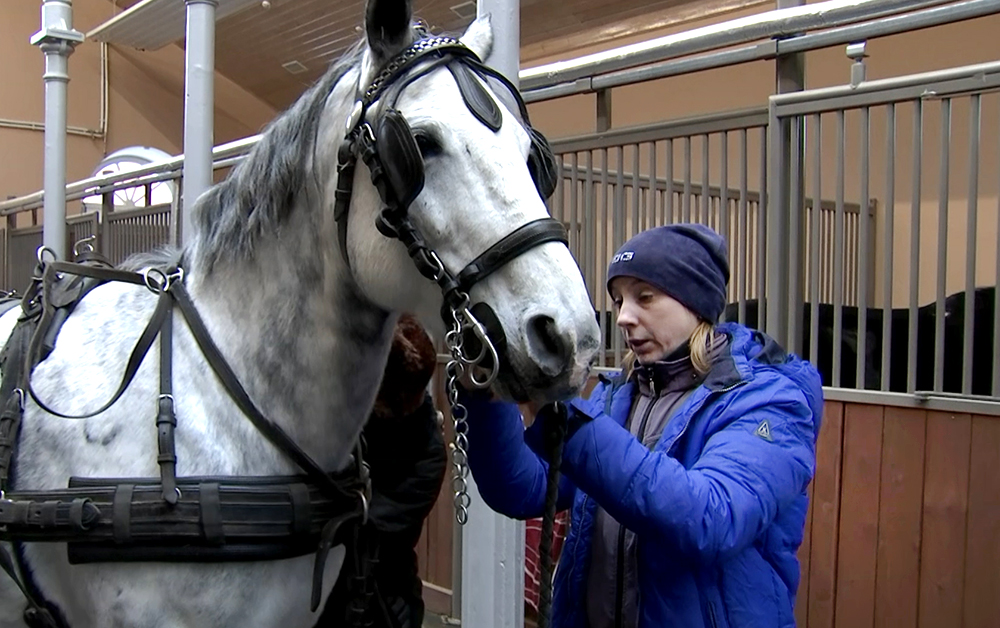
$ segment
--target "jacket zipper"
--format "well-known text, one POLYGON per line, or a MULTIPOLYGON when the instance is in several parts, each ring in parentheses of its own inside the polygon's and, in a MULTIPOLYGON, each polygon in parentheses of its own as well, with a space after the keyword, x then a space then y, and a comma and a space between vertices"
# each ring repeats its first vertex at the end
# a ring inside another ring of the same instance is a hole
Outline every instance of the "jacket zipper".
MULTIPOLYGON (((616 567, 616 590, 615 623, 616 628, 623 628, 624 617, 623 617, 625 565, 625 543, 626 529, 619 524, 616 567)), ((658 394, 652 381, 650 383, 652 395, 652 399, 647 407, 641 420, 637 435, 638 441, 642 443, 646 426, 654 405, 658 398, 658 394)))

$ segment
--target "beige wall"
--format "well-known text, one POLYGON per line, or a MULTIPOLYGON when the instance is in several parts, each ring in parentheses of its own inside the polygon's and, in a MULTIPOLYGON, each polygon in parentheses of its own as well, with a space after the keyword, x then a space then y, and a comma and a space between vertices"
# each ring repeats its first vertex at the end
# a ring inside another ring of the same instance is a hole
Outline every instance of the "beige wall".
MULTIPOLYGON (((93 138, 70 134, 67 140, 67 179, 71 181, 89 176, 103 156, 118 149, 133 145, 153 146, 173 155, 182 152, 183 122, 183 50, 176 44, 158 51, 144 52, 109 47, 109 123, 105 137, 93 138)), ((44 122, 43 54, 29 43, 29 37, 39 30, 39 2, 19 0, 0 5, 0 75, 0 119, 44 122)), ((0 127, 0 196, 23 195, 41 189, 43 172, 43 132, 0 127)), ((100 44, 88 40, 78 46, 69 60, 68 125, 97 130, 100 122, 101 65, 100 44)), ((216 74, 215 142, 221 143, 256 133, 275 115, 274 110, 227 79, 216 74)), ((84 33, 113 15, 114 6, 107 0, 74 0, 74 27, 84 33)))

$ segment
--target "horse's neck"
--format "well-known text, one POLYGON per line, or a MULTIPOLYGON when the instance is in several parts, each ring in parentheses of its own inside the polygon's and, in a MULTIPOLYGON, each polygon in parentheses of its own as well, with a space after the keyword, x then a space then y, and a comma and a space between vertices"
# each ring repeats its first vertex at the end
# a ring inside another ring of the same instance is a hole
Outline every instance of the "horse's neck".
POLYGON ((224 264, 205 276, 193 276, 192 295, 218 345, 254 401, 320 464, 331 471, 343 465, 374 401, 391 340, 393 318, 359 296, 353 283, 329 256, 340 254, 335 250, 320 250, 317 234, 303 233, 301 239, 284 232, 280 240, 297 244, 281 247, 276 239, 262 244, 254 259, 244 264, 224 264))

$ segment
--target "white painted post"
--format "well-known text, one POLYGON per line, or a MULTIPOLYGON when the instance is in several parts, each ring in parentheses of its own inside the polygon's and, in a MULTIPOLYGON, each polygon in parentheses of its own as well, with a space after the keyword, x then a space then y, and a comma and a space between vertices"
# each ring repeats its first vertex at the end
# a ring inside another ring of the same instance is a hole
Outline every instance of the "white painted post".
MULTIPOLYGON (((469 480, 469 494, 472 499, 467 523, 459 528, 461 551, 461 567, 460 590, 454 593, 460 597, 461 621, 464 626, 479 628, 522 628, 524 624, 524 571, 525 529, 524 522, 511 519, 494 512, 485 504, 470 473, 469 480)), ((484 61, 502 73, 517 86, 520 66, 519 0, 478 0, 477 15, 490 14, 493 30, 493 46, 491 55, 484 61)))

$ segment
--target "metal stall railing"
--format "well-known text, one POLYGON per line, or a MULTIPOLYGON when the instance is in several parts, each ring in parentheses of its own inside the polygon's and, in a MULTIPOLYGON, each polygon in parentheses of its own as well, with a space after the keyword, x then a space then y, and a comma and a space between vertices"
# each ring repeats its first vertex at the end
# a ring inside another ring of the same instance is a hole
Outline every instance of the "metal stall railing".
POLYGON ((774 200, 793 225, 789 244, 778 243, 768 251, 805 251, 799 259, 787 258, 788 284, 800 289, 789 295, 786 311, 790 312, 787 342, 832 372, 831 386, 917 393, 952 393, 1000 396, 1000 369, 994 356, 1000 355, 1000 308, 995 308, 996 286, 1000 279, 1000 227, 992 236, 981 229, 979 179, 997 177, 996 172, 980 172, 981 156, 996 155, 996 142, 981 143, 982 115, 997 117, 1000 110, 1000 61, 942 71, 771 97, 770 125, 789 119, 806 150, 792 155, 793 189, 774 200), (837 203, 831 249, 816 225, 800 224, 789 202, 804 191, 830 194, 831 187, 837 203), (867 206, 876 193, 884 198, 878 231, 863 221, 856 237, 868 245, 848 247, 845 196, 856 193, 859 204, 867 206), (822 252, 835 263, 833 301, 822 298, 822 252), (856 284, 842 281, 849 267, 880 269, 878 275, 859 273, 856 284), (856 163, 845 162, 845 147, 853 136, 861 159, 856 163), (832 334, 829 351, 824 352, 823 333, 832 334), (964 129, 955 129, 959 115, 966 120, 964 129), (880 242, 878 257, 872 254, 877 237, 880 242), (966 144, 958 155, 958 139, 966 144))
MULTIPOLYGON (((623 352, 622 339, 615 329, 609 299, 605 289, 606 269, 611 255, 629 238, 647 228, 678 222, 701 222, 720 232, 728 242, 731 273, 728 298, 731 305, 723 318, 757 326, 765 274, 765 218, 767 170, 758 166, 767 163, 767 109, 756 109, 664 123, 555 141, 553 147, 562 175, 549 206, 552 216, 562 221, 568 230, 570 247, 579 264, 598 313, 606 350, 601 366, 611 367, 621 362, 623 352)), ((820 247, 830 251, 834 235, 836 201, 821 198, 816 224, 821 234, 820 247)), ((841 204, 847 218, 848 252, 860 245, 860 204, 841 204)), ((826 262, 817 285, 825 297, 834 294, 832 264, 826 262)), ((842 278, 853 300, 862 267, 854 266, 842 278)), ((815 196, 801 199, 807 222, 812 219, 815 196)), ((868 221, 874 221, 874 203, 869 206, 868 221)))

